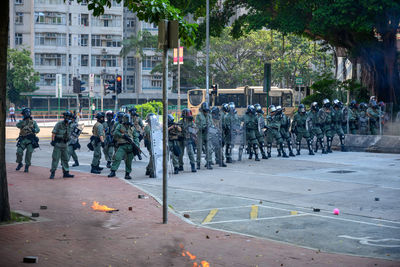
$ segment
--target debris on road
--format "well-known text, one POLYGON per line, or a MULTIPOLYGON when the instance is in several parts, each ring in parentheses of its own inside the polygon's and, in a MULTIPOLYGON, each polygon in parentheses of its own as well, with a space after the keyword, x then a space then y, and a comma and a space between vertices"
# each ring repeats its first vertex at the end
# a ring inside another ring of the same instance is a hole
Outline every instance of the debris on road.
POLYGON ((190 218, 190 215, 185 213, 183 216, 186 218, 190 218))
POLYGON ((380 199, 377 197, 375 197, 375 201, 379 201, 380 199))
POLYGON ((141 199, 147 199, 148 197, 149 196, 142 195, 138 195, 138 198, 141 199))
POLYGON ((26 256, 23 258, 23 262, 26 263, 38 263, 38 257, 36 256, 26 256))
POLYGON ((340 212, 339 209, 335 208, 333 211, 334 216, 335 215, 339 215, 340 212))
POLYGON ((33 212, 32 213, 31 217, 39 217, 39 213, 33 212))
POLYGON ((41 208, 39 209, 43 210, 47 209, 47 206, 44 205, 39 207, 41 208))
POLYGON ((316 212, 320 212, 320 209, 318 208, 313 208, 313 211, 316 212))

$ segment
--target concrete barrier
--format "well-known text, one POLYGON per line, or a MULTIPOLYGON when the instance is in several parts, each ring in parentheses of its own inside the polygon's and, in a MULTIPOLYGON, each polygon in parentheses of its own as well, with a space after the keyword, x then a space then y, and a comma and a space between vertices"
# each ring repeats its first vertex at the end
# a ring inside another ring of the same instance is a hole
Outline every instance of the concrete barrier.
MULTIPOLYGON (((371 135, 346 135, 345 144, 348 151, 364 152, 387 153, 396 153, 400 154, 400 136, 376 135, 375 136, 371 135)), ((332 148, 336 150, 340 150, 340 142, 338 136, 335 136, 333 141, 332 148)))

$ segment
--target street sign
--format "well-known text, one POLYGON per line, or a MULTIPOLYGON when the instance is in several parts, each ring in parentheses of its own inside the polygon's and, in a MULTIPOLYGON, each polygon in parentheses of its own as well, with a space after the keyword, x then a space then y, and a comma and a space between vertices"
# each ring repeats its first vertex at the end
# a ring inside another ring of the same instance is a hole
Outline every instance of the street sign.
POLYGON ((56 74, 56 89, 55 96, 58 98, 62 98, 62 74, 56 74))
MULTIPOLYGON (((178 64, 178 49, 176 48, 174 48, 173 51, 173 64, 176 65, 178 64)), ((179 64, 183 64, 183 48, 182 46, 179 48, 179 64)))
POLYGON ((295 81, 296 85, 302 85, 303 83, 303 78, 299 77, 296 77, 295 81))

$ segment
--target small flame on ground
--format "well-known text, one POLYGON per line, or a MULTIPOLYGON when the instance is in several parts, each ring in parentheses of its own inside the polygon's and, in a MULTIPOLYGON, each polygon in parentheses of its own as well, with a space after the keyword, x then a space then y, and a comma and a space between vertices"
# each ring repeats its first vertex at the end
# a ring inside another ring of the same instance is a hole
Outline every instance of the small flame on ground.
MULTIPOLYGON (((182 256, 185 257, 187 255, 193 262, 196 258, 196 256, 190 253, 190 252, 183 249, 184 248, 183 244, 181 244, 179 245, 182 250, 183 250, 182 252, 182 256)), ((201 267, 210 267, 210 265, 207 261, 203 260, 202 262, 201 260, 201 267)), ((193 267, 200 267, 200 265, 196 262, 194 262, 193 265, 193 267)))
POLYGON ((86 202, 82 202, 82 205, 85 206, 86 204, 86 202))
POLYGON ((94 201, 92 206, 90 207, 94 210, 101 211, 112 211, 117 210, 112 208, 111 208, 105 205, 99 205, 99 202, 95 201, 94 201))

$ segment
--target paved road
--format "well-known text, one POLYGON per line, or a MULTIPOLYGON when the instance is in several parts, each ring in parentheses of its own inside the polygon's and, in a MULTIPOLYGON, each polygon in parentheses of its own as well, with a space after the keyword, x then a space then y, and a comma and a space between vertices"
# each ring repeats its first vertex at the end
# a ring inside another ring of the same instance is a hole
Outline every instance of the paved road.
MULTIPOLYGON (((400 197, 400 155, 347 152, 349 153, 334 152, 333 154, 312 156, 304 155, 288 159, 273 158, 259 162, 246 160, 229 164, 227 168, 217 167, 213 170, 202 170, 194 174, 190 172, 187 159, 185 165, 186 171, 178 175, 170 175, 168 197, 170 206, 177 214, 189 216, 188 222, 206 227, 223 230, 280 241, 330 252, 334 252, 390 259, 400 259, 400 208, 398 204, 400 197), (333 208, 339 208, 340 216, 332 215, 333 208), (313 210, 320 209, 319 213, 313 210)), ((134 162, 134 178, 131 183, 151 194, 158 199, 162 199, 162 179, 148 179, 144 174, 144 168, 148 162, 144 161, 134 162)), ((48 141, 44 141, 41 149, 34 153, 33 165, 49 167, 51 154, 48 141)), ((82 165, 72 170, 87 172, 90 168, 91 153, 84 149, 78 154, 82 165)), ((9 142, 6 148, 8 161, 12 162, 15 158, 15 143, 9 142)), ((117 177, 124 177, 123 163, 117 177)), ((82 147, 86 147, 87 139, 81 141, 82 147)))

